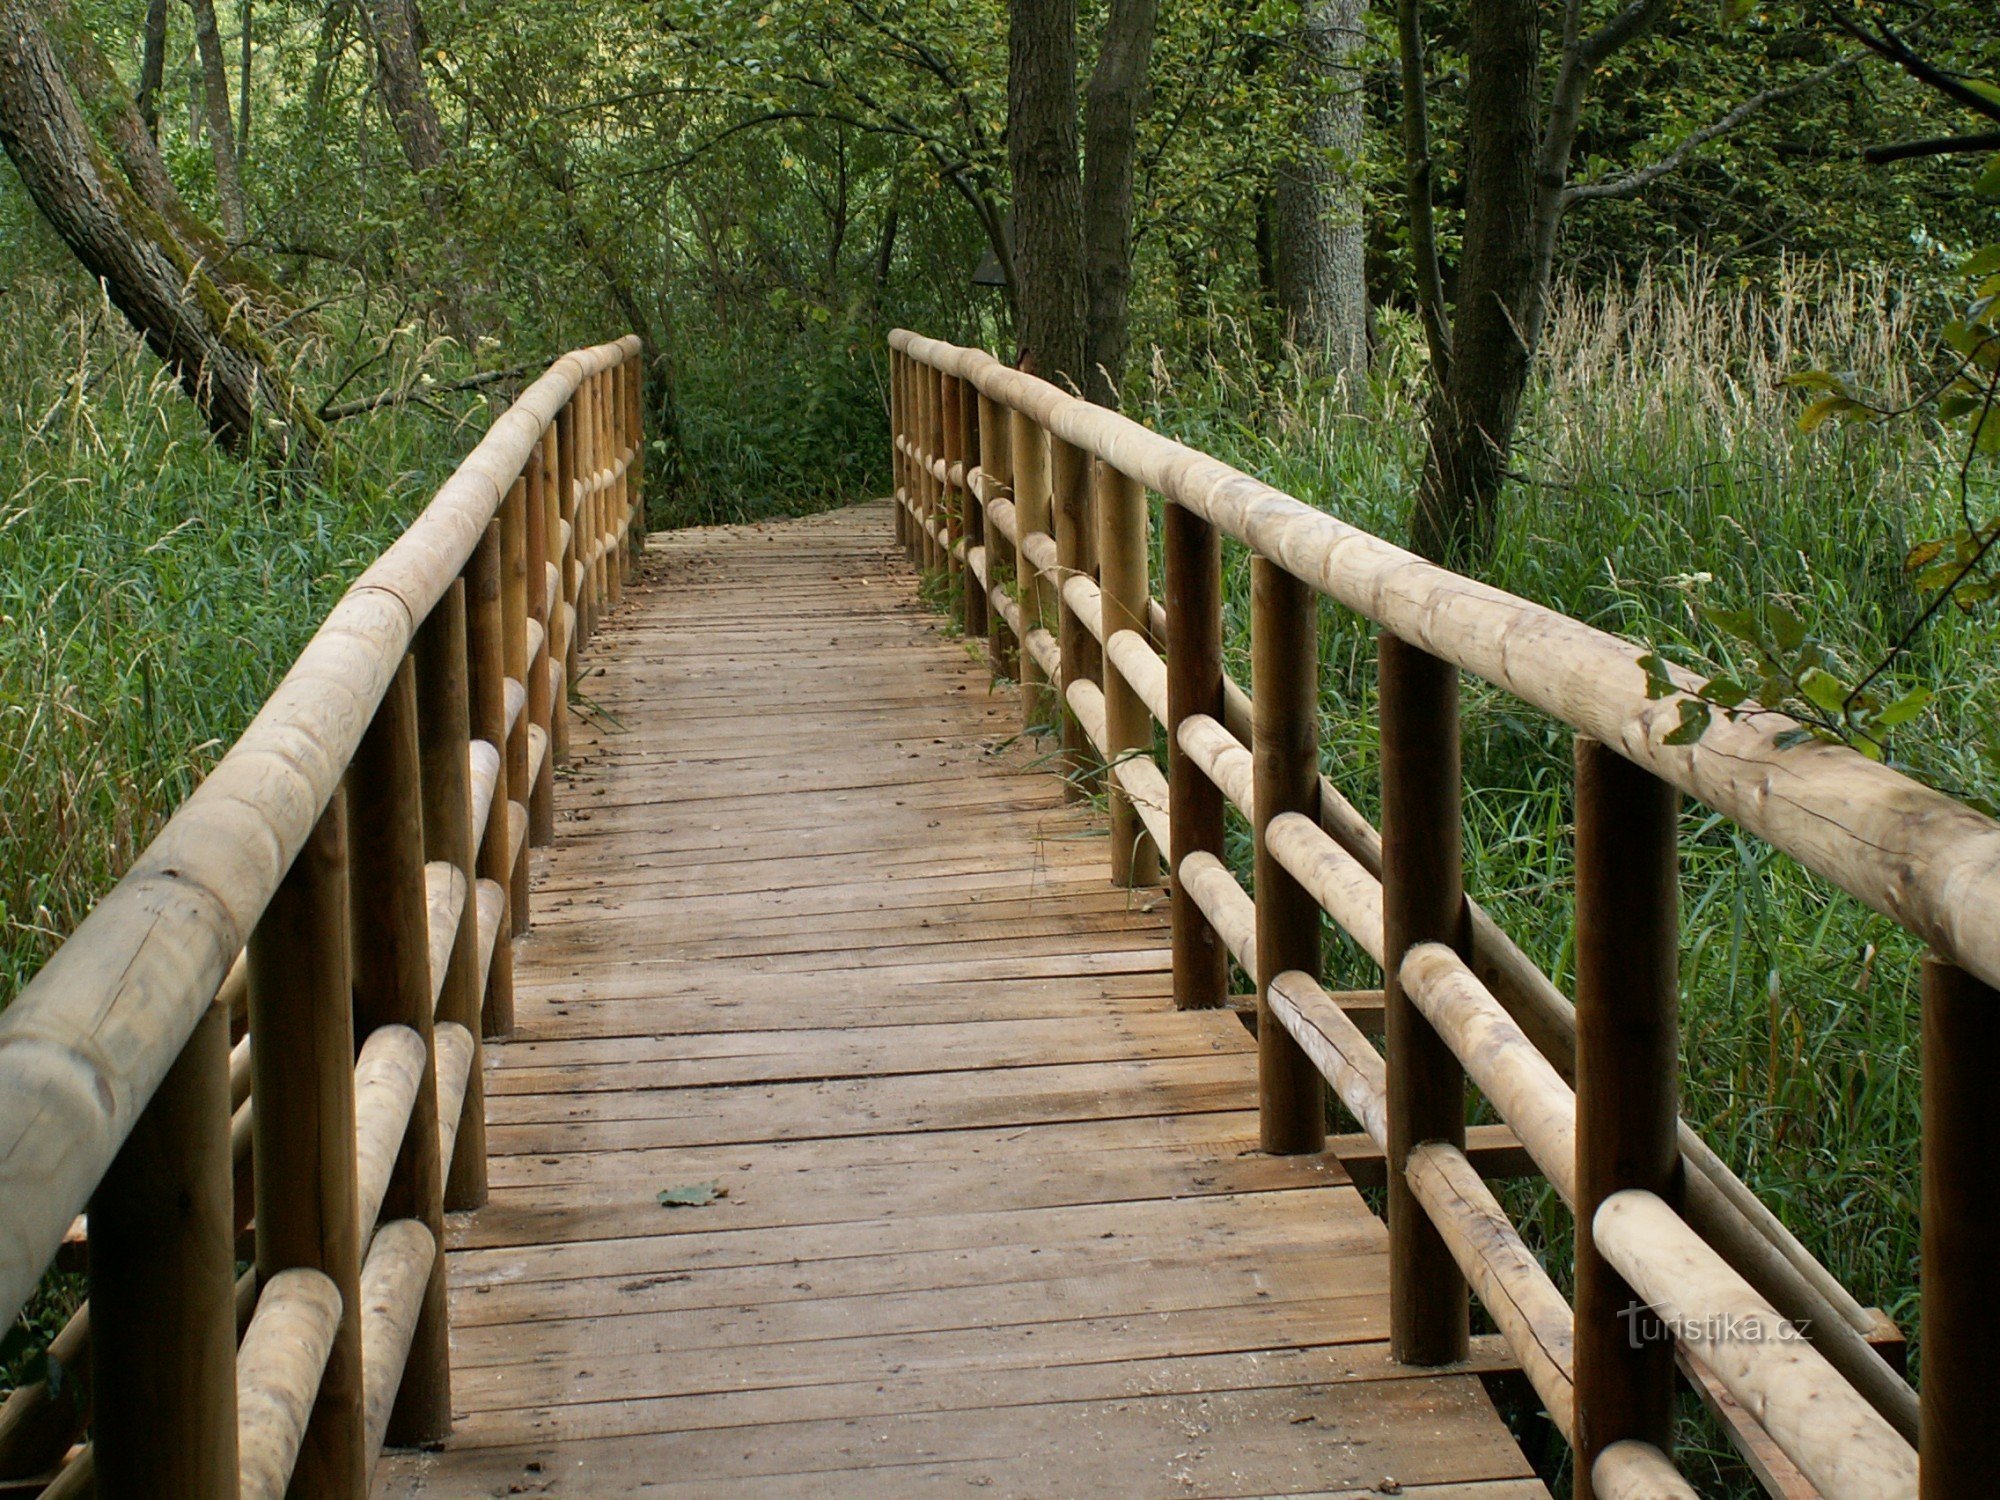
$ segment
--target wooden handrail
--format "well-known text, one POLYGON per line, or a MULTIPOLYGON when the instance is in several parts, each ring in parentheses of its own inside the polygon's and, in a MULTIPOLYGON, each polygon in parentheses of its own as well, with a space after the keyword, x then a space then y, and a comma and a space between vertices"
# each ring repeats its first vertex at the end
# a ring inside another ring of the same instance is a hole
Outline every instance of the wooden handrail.
POLYGON ((383 1443, 436 1440, 450 1431, 450 1371, 441 1259, 443 1211, 483 1200, 486 1176, 479 1037, 510 1024, 512 933, 526 929, 528 846, 551 836, 550 773, 566 749, 566 691, 579 645, 619 595, 642 529, 639 342, 630 337, 562 356, 500 417, 407 530, 349 587, 244 734, 0 1019, 0 1327, 12 1320, 75 1221, 90 1240, 90 1297, 56 1345, 92 1365, 95 1408, 31 1386, 0 1407, 0 1480, 67 1450, 90 1420, 95 1439, 57 1483, 114 1497, 148 1491, 205 1496, 307 1492, 362 1496, 383 1443), (236 1234, 249 1220, 253 1135, 256 1269, 238 1284, 236 1234), (230 1026, 246 1020, 251 1034, 231 1053, 230 1026), (171 1411, 141 1400, 169 1390, 171 1411))
POLYGON ((1436 566, 1211 457, 1000 363, 989 354, 897 330, 889 342, 916 362, 971 381, 994 400, 1195 514, 1355 612, 1598 740, 1734 821, 1913 933, 1989 985, 2000 986, 2000 822, 1842 747, 1814 741, 1779 749, 1796 723, 1775 711, 1736 721, 1719 714, 1694 746, 1664 743, 1680 722, 1677 700, 1648 700, 1640 647, 1534 603, 1436 566))
MULTIPOLYGON (((1290 1074, 1303 1055, 1385 1151, 1390 1188, 1392 1338, 1399 1356, 1418 1364, 1453 1358, 1462 1343, 1463 1276, 1480 1293, 1579 1453, 1578 1495, 1691 1494, 1668 1458, 1673 1343, 1633 1344, 1618 1305, 1648 1265, 1644 1231, 1595 1248, 1601 1202, 1660 1204, 1651 1238, 1671 1260, 1698 1245, 1710 1270, 1671 1285, 1676 1318, 1743 1310, 1805 1331, 1806 1364, 1728 1359, 1682 1340, 1681 1362, 1778 1484, 1787 1458, 1831 1493, 1916 1494, 1920 1425, 1924 1500, 1956 1493, 1988 1467, 1992 1424, 1968 1417, 1991 1397, 1992 1300, 1973 1266, 1991 1251, 1992 1156, 1973 1111, 1934 1106, 1930 1078, 1966 1079, 2000 1061, 1993 983, 2000 980, 2000 823, 1842 748, 1813 742, 1781 748, 1789 719, 1716 720, 1695 746, 1668 746, 1678 706, 1648 698, 1637 646, 1433 565, 1206 456, 973 351, 898 331, 889 338, 898 414, 924 411, 947 390, 976 387, 980 423, 1008 425, 1006 474, 963 468, 960 454, 996 455, 984 432, 949 454, 922 423, 896 418, 897 528, 916 564, 944 571, 955 555, 932 502, 948 486, 966 494, 989 546, 963 556, 997 622, 1018 638, 988 654, 1034 664, 1060 690, 1066 751, 1079 778, 1110 767, 1114 821, 1130 806, 1174 873, 1174 990, 1179 1003, 1222 1004, 1225 951, 1259 983, 1261 1112, 1267 1150, 1312 1149, 1290 1074), (1925 1381, 1923 1402, 1866 1340, 1886 1321, 1859 1306, 1675 1115, 1673 788, 1690 793, 1948 954, 1926 972, 1926 1190, 1949 1215, 1925 1214, 1926 1276, 1926 1357, 1955 1382, 1925 1381), (1594 791, 1580 794, 1580 1008, 1569 1002, 1457 888, 1457 730, 1450 704, 1462 668, 1571 724, 1594 791), (1275 580, 1292 578, 1384 627, 1384 837, 1322 776, 1290 704, 1310 643, 1275 580), (1463 1064, 1570 1205, 1593 1214, 1579 1234, 1580 1303, 1574 1316, 1526 1254, 1462 1148, 1463 1064), (1304 892, 1386 969, 1387 1059, 1318 984, 1310 947, 1291 952, 1290 893, 1304 892), (1254 697, 1221 672, 1216 544, 1225 534, 1252 550, 1254 697), (1165 606, 1125 561, 1144 529, 1146 488, 1164 496, 1165 606), (1840 1423, 1796 1420, 1785 1407, 1768 1433, 1721 1391, 1754 1410, 1774 1390, 1795 1404, 1816 1382, 1839 1386, 1840 1423), (1247 816, 1258 845, 1256 900, 1220 860, 1223 803, 1247 816), (1170 777, 1106 707, 1131 703, 1165 728, 1170 777), (1101 564, 1064 535, 1117 538, 1101 564), (1060 604, 1063 639, 1035 626, 1045 598, 1060 604), (1096 517, 1063 515, 1064 495, 1094 494, 1096 517), (988 567, 994 544, 1007 547, 1013 587, 988 567)), ((1024 683, 1024 722, 1049 725, 1039 683, 1024 683)))

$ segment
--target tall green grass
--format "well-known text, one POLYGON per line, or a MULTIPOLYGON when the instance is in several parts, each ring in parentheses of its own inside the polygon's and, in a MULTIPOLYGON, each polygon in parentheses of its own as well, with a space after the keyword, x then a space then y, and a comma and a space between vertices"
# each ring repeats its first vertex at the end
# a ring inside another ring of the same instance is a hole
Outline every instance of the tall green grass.
MULTIPOLYGON (((103 305, 77 299, 71 282, 24 278, 9 287, 10 317, 0 321, 0 1008, 8 1002, 247 723, 337 596, 415 512, 483 425, 480 399, 460 400, 461 411, 394 409, 339 425, 340 449, 317 478, 283 474, 218 451, 168 375, 103 305)), ((329 329, 299 343, 301 355, 338 370, 383 351, 348 394, 400 388, 456 360, 408 329, 329 329)))
MULTIPOLYGON (((75 279, 26 273, 8 285, 9 317, 0 321, 0 1009, 9 1003, 250 720, 345 586, 399 532, 474 439, 504 393, 392 408, 338 425, 339 446, 315 477, 278 471, 219 451, 170 377, 103 303, 79 296, 75 279)), ((418 328, 386 326, 334 313, 293 344, 309 389, 358 370, 347 397, 463 374, 468 364, 456 348, 426 342, 418 328)), ((32 1351, 54 1334, 82 1294, 79 1278, 51 1273, 24 1315, 32 1351)), ((0 1391, 10 1387, 29 1363, 0 1360, 0 1391)))
MULTIPOLYGON (((1783 376, 1806 365, 1856 370, 1879 390, 1907 390, 1923 355, 1928 316, 1919 299, 1885 274, 1794 264, 1771 285, 1727 286, 1697 271, 1644 275, 1634 286, 1560 297, 1523 428, 1488 581, 1697 665, 1728 654, 1694 608, 1781 596, 1857 667, 1876 661, 1919 605, 1900 568, 1908 543, 1949 525, 1959 453, 1947 435, 1920 423, 1799 435, 1783 376)), ((1699 805, 1684 810, 1682 1024, 1684 1113, 1857 1297, 1916 1333, 1918 1133, 1917 941, 1699 805)), ((1412 330, 1391 320, 1377 380, 1357 412, 1339 390, 1233 358, 1183 373, 1156 359, 1139 405, 1147 422, 1384 537, 1401 540, 1421 454, 1421 368, 1412 330)), ((1508 932, 1567 990, 1572 976, 1571 737, 1566 728, 1471 679, 1464 697, 1467 884, 1508 932)), ((1993 796, 1977 753, 2000 682, 1991 622, 1947 612, 1897 670, 1947 689, 1894 748, 1946 788, 1993 796)), ((1329 604, 1322 613, 1322 754, 1325 771, 1372 815, 1378 783, 1373 627, 1329 604)), ((1571 1245, 1567 1211, 1547 1193, 1516 1190, 1511 1204, 1565 1286, 1571 1245)), ((1697 1421, 1685 1433, 1703 1493, 1752 1493, 1713 1431, 1697 1421)), ((1233 549, 1227 565, 1231 667, 1247 674, 1248 561, 1233 549)), ((1366 957, 1340 944, 1331 977, 1354 986, 1379 982, 1366 957)))

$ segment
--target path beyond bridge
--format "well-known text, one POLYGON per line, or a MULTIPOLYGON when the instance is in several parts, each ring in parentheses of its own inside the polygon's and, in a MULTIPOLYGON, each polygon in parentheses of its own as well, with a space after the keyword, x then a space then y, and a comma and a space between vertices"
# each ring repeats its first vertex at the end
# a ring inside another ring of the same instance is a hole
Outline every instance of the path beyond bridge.
POLYGON ((1387 1236, 1335 1153, 1276 1158, 1258 1152, 1255 1044, 1232 1012, 1174 1010, 1166 906, 1158 891, 1112 888, 1101 821, 1074 803, 973 656, 921 603, 886 504, 790 522, 659 535, 594 644, 553 846, 537 859, 536 928, 515 952, 516 1032, 485 1052, 491 1201, 448 1229, 454 1427, 442 1451, 385 1453, 376 1493, 389 1496, 575 1495, 1420 1496, 1430 1500, 1521 1500, 1546 1493, 1492 1408, 1477 1372, 1509 1364, 1498 1341, 1474 1340, 1474 1362, 1441 1372, 1398 1365, 1388 1353, 1387 1236), (710 1204, 664 1208, 661 1191, 712 1186, 710 1204))

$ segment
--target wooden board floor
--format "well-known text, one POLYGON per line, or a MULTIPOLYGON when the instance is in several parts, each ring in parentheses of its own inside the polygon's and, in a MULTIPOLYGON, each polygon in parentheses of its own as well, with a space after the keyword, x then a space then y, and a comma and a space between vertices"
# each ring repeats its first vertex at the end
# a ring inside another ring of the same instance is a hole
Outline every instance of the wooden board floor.
POLYGON ((455 1432, 444 1450, 385 1458, 379 1495, 1086 1496, 1413 1495, 1435 1500, 1518 1500, 1545 1495, 1471 1373, 1404 1371, 1387 1357, 1385 1232, 1332 1158, 1272 1159, 1255 1152, 1254 1051, 1233 1016, 1172 1010, 1164 900, 1109 886, 1103 833, 1017 733, 1017 704, 919 602, 883 503, 798 521, 654 537, 643 574, 594 642, 554 850, 537 857, 534 930, 517 951, 518 1034, 486 1052, 492 1202, 451 1226, 455 1432), (727 1193, 706 1207, 661 1208, 661 1189, 711 1183, 727 1193))

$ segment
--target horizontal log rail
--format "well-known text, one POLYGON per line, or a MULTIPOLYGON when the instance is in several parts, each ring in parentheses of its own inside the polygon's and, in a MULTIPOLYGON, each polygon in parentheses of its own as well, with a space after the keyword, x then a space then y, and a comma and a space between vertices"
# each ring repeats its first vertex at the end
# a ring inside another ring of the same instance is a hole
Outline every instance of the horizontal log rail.
POLYGON ((47 1351, 53 1375, 14 1391, 0 1409, 0 1483, 47 1479, 47 1494, 363 1497, 383 1445, 439 1441, 451 1428, 451 1381, 442 1251, 443 1212, 477 1206, 487 1193, 481 1042, 512 1027, 512 939, 528 928, 528 849, 553 837, 553 768, 568 755, 568 698, 581 650, 620 594, 643 534, 640 343, 632 337, 563 355, 494 424, 415 521, 347 590, 248 729, 0 1019, 0 1327, 9 1324, 59 1252, 88 1261, 88 1297, 47 1351))
POLYGON ((1324 1102, 1298 1079, 1324 1080, 1378 1152, 1389 1191, 1392 1348, 1410 1364, 1464 1357, 1468 1291, 1479 1296, 1577 1457, 1577 1494, 1603 1497, 1692 1495, 1670 1458, 1677 1361, 1774 1493, 1935 1499, 1980 1492, 2000 1460, 1991 1349, 2000 1323, 1985 1284, 1994 1253, 1995 1143, 1987 1112, 1959 1101, 2000 1057, 2000 823, 1839 746, 1787 742, 1783 717, 1717 718, 1694 745, 1670 745, 1678 702, 1649 698, 1638 646, 1420 559, 1207 456, 972 350, 899 330, 890 337, 896 535, 917 567, 942 575, 956 618, 982 625, 994 674, 1020 679, 1024 727, 1059 733, 1076 783, 1105 779, 1118 880, 1146 882, 1155 855, 1172 879, 1176 1003, 1227 1005, 1230 959, 1254 981, 1266 1149, 1319 1150, 1324 1102), (1915 934, 1933 950, 1925 975, 1924 1379, 1921 1400, 1900 1372, 1900 1335, 1837 1282, 1677 1114, 1677 795, 1693 796, 1915 934), (1472 672, 1577 732, 1577 997, 1566 998, 1459 887, 1458 673, 1472 672), (1362 614, 1383 630, 1381 831, 1320 774, 1306 708, 1317 597, 1362 614), (1578 1217, 1576 1305, 1566 1302, 1486 1186, 1480 1169, 1517 1171, 1520 1151, 1578 1217), (1315 972, 1322 912, 1383 969, 1378 1044, 1315 972), (1224 538, 1252 552, 1252 691, 1222 673, 1219 566, 1224 538), (1254 897, 1223 862, 1224 809, 1247 819, 1258 853, 1254 897), (1504 1145, 1467 1137, 1468 1081, 1513 1132, 1504 1145), (1145 569, 1149 490, 1163 499, 1161 597, 1145 569))

